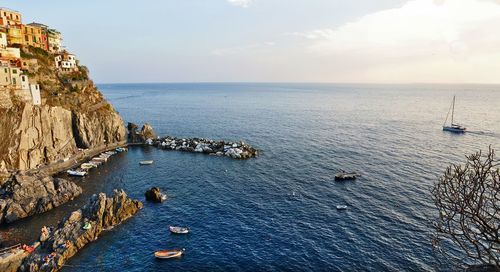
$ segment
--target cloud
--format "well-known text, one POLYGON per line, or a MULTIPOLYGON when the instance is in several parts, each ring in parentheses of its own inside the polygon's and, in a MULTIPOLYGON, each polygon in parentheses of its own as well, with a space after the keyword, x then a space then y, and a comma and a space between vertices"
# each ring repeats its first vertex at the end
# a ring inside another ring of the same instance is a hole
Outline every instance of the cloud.
MULTIPOLYGON (((335 28, 318 29, 306 32, 294 32, 289 34, 307 40, 306 52, 328 59, 331 67, 340 68, 334 63, 340 63, 356 71, 351 74, 342 73, 347 79, 356 81, 356 76, 372 81, 404 80, 433 82, 440 81, 499 82, 498 73, 500 69, 500 35, 497 35, 500 24, 500 6, 497 1, 475 0, 410 0, 400 7, 372 13, 335 28)), ((332 74, 336 72, 333 68, 332 74)))
POLYGON ((252 52, 253 53, 265 51, 270 48, 274 46, 276 44, 273 42, 264 42, 262 43, 257 43, 239 46, 216 49, 212 51, 212 55, 221 56, 233 55, 252 52))
POLYGON ((226 1, 232 5, 245 8, 249 7, 253 0, 228 0, 226 1))

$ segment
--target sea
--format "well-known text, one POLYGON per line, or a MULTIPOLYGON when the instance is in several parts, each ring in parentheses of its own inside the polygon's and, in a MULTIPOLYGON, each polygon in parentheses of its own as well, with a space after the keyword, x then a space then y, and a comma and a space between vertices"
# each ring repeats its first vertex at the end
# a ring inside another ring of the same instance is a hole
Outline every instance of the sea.
MULTIPOLYGON (((84 178, 70 178, 85 189, 83 195, 57 209, 16 223, 3 230, 12 240, 29 242, 37 238, 42 225, 54 225, 65 216, 85 203, 90 195, 100 192, 110 193, 116 188, 122 188, 133 198, 144 200, 144 192, 152 186, 160 187, 170 198, 162 204, 147 203, 137 215, 86 246, 64 266, 63 271, 339 271, 445 271, 456 270, 455 264, 432 247, 433 221, 437 215, 430 191, 448 165, 465 162, 465 155, 490 148, 500 149, 500 85, 406 85, 247 83, 172 83, 167 84, 104 84, 97 86, 125 120, 137 124, 150 123, 159 135, 208 138, 216 140, 242 140, 261 151, 257 158, 243 161, 200 154, 160 150, 153 147, 131 147, 128 152, 116 155, 105 165, 84 178), (462 135, 441 131, 454 95, 456 99, 454 120, 467 127, 470 132, 462 135), (174 260, 156 260, 152 253, 163 249, 185 249, 184 257, 174 260), (362 176, 355 181, 336 182, 333 175, 340 170, 359 172, 362 176), (192 233, 182 236, 169 234, 169 225, 190 227, 192 233), (139 166, 140 160, 155 160, 152 166, 139 166), (347 205, 347 210, 337 210, 336 205, 347 205)), ((451 246, 448 251, 456 257, 462 257, 461 252, 451 246)))

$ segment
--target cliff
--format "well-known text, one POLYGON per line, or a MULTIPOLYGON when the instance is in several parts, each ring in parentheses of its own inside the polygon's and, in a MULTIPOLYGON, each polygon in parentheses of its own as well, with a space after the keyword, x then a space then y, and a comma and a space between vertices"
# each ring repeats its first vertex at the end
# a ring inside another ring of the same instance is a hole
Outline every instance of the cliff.
POLYGON ((40 83, 42 106, 35 106, 30 101, 25 99, 14 90, 0 90, 0 146, 0 171, 4 177, 8 176, 8 172, 33 169, 69 158, 81 149, 90 149, 102 147, 109 144, 126 142, 126 129, 120 116, 104 98, 89 78, 87 69, 81 65, 78 72, 62 73, 57 71, 54 60, 54 56, 42 50, 30 47, 22 47, 22 60, 38 64, 32 66, 25 72, 31 80, 40 83))

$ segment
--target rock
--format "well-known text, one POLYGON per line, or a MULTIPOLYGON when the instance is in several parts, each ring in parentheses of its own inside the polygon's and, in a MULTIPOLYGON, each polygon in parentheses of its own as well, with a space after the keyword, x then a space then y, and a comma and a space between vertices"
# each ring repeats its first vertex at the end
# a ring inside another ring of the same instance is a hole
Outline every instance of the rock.
POLYGON ((73 199, 82 193, 82 189, 73 182, 63 179, 40 175, 15 175, 2 186, 3 193, 0 197, 0 223, 10 223, 25 217, 45 212, 61 205, 73 199))
POLYGON ((148 139, 156 139, 156 135, 151 125, 147 123, 145 123, 142 128, 141 131, 141 135, 142 133, 143 138, 148 139))
POLYGON ((123 190, 115 190, 112 197, 108 197, 103 193, 92 196, 87 204, 81 209, 74 212, 66 218, 61 221, 56 229, 50 234, 49 238, 45 241, 30 255, 24 259, 18 271, 57 271, 61 269, 66 261, 73 256, 82 248, 87 244, 97 239, 106 229, 118 225, 138 212, 143 206, 140 201, 130 199, 123 190), (82 229, 87 222, 91 227, 88 229, 82 229))
POLYGON ((145 197, 147 201, 158 203, 164 202, 165 198, 164 194, 162 194, 160 188, 156 187, 152 187, 152 188, 147 191, 146 190, 145 197))

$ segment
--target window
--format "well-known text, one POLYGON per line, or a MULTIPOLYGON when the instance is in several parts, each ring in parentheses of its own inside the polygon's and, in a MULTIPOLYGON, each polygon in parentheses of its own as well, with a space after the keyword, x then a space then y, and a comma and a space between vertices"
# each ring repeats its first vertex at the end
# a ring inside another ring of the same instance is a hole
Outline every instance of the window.
POLYGON ((16 78, 13 78, 12 81, 12 82, 15 86, 16 82, 16 78))
POLYGON ((13 74, 17 74, 17 69, 13 69, 12 72, 13 74))
POLYGON ((24 76, 21 77, 21 78, 24 83, 26 81, 26 77, 24 76))
POLYGON ((5 73, 8 73, 8 69, 6 68, 4 69, 5 73))
POLYGON ((25 41, 28 42, 29 40, 28 36, 26 34, 25 36, 25 41))

